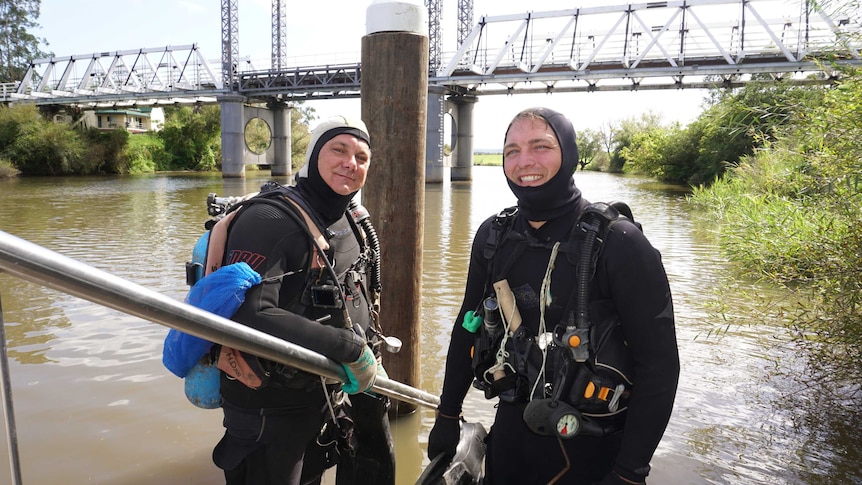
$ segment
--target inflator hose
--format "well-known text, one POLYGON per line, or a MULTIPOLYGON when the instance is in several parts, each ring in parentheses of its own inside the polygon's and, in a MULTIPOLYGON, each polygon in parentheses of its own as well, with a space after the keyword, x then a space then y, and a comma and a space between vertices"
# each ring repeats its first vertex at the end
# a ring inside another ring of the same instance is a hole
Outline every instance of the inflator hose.
POLYGON ((360 225, 366 234, 370 246, 375 256, 369 276, 370 280, 369 284, 372 289, 378 293, 380 293, 382 289, 381 280, 381 263, 379 239, 369 217, 360 222, 360 225))
MULTIPOLYGON (((374 254, 374 258, 369 273, 369 287, 378 294, 382 292, 381 275, 381 253, 379 239, 375 229, 371 222, 370 216, 367 211, 363 208, 362 214, 354 219, 360 226, 365 234, 369 246, 374 254)), ((353 212, 360 207, 356 200, 352 199, 349 204, 348 209, 353 212)))
POLYGON ((589 287, 591 280, 593 250, 599 231, 599 227, 596 220, 598 216, 593 216, 590 221, 585 221, 580 225, 586 234, 580 255, 578 270, 578 289, 576 301, 575 318, 575 324, 577 328, 588 328, 591 322, 589 312, 589 287))

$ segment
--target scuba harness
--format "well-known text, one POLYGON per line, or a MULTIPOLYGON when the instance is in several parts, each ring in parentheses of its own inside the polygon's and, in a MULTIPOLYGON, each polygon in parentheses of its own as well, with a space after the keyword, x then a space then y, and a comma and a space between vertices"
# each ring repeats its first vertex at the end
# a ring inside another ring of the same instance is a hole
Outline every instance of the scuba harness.
MULTIPOLYGON (((384 336, 379 320, 381 290, 380 249, 378 237, 365 208, 351 200, 344 218, 327 227, 315 217, 315 213, 294 189, 269 181, 258 194, 244 198, 219 199, 212 193, 208 199, 208 212, 218 221, 208 220, 205 226, 208 230, 201 238, 204 242, 195 247, 195 254, 209 255, 186 265, 190 281, 198 273, 213 271, 213 266, 234 263, 225 250, 227 234, 243 207, 261 203, 277 207, 302 229, 310 242, 309 259, 302 268, 286 274, 305 272, 305 279, 295 297, 284 306, 288 310, 325 325, 342 327, 362 334, 378 360, 382 351, 397 352, 402 344, 397 338, 384 336)), ((331 381, 279 363, 272 362, 241 352, 235 353, 251 362, 256 362, 269 375, 280 378, 271 385, 290 389, 322 387, 326 401, 324 422, 317 437, 305 450, 302 483, 317 483, 324 470, 337 464, 336 483, 366 483, 395 484, 394 453, 387 415, 390 404, 389 397, 369 394, 359 394, 347 397, 341 389, 330 387, 331 381)), ((267 278, 264 274, 263 282, 286 275, 267 278)))
POLYGON ((523 417, 529 428, 538 434, 568 438, 578 435, 603 436, 620 428, 632 384, 630 359, 613 304, 609 299, 592 299, 590 290, 600 250, 610 226, 623 216, 641 229, 640 223, 634 222, 629 206, 621 202, 591 204, 587 206, 565 240, 553 243, 543 243, 512 229, 519 210, 515 206, 501 211, 493 222, 482 254, 488 262, 489 287, 479 309, 466 312, 462 326, 476 335, 472 353, 474 376, 473 386, 483 391, 487 399, 499 396, 502 401, 511 403, 528 402, 523 417), (539 326, 537 334, 521 323, 514 296, 505 278, 509 269, 527 247, 542 247, 550 250, 551 255, 541 288, 539 326), (545 309, 550 303, 550 278, 558 252, 573 253, 577 243, 576 282, 561 319, 549 332, 545 330, 545 309), (508 240, 517 244, 498 273, 494 267, 498 247, 508 240), (582 237, 575 241, 576 231, 581 231, 582 237))
MULTIPOLYGON (((222 198, 210 193, 207 200, 208 214, 213 217, 205 222, 206 232, 200 237, 194 248, 192 261, 186 263, 186 282, 191 286, 205 276, 234 261, 227 261, 226 245, 227 237, 237 215, 248 205, 262 203, 276 207, 293 220, 307 235, 312 247, 308 265, 310 269, 305 288, 291 305, 291 311, 326 324, 353 328, 353 323, 347 308, 363 297, 368 304, 368 321, 363 334, 377 355, 382 347, 390 351, 398 351, 397 338, 384 336, 379 324, 380 295, 382 288, 380 281, 380 248, 376 232, 371 224, 368 212, 354 201, 349 204, 345 219, 350 228, 342 230, 352 232, 359 246, 359 258, 338 274, 329 254, 329 239, 337 236, 313 216, 314 212, 293 189, 273 182, 262 185, 260 192, 243 197, 230 197, 222 198), (367 284, 362 274, 368 274, 367 284)), ((249 354, 224 347, 214 349, 213 358, 221 369, 247 386, 256 389, 266 385, 274 371, 291 380, 299 370, 259 359, 249 354), (245 373, 237 372, 237 364, 245 373)))

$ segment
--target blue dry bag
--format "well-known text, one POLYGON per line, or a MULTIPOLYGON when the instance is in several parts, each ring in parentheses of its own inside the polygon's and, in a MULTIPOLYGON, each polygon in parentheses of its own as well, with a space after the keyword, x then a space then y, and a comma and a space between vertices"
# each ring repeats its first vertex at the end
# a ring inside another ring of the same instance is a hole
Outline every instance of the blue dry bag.
MULTIPOLYGON (((186 298, 187 303, 226 318, 232 317, 244 300, 246 291, 252 286, 261 283, 261 277, 245 261, 221 267, 194 284, 186 298)), ((206 340, 171 329, 165 339, 162 361, 166 368, 179 377, 185 377, 188 373, 212 347, 213 343, 206 340)))

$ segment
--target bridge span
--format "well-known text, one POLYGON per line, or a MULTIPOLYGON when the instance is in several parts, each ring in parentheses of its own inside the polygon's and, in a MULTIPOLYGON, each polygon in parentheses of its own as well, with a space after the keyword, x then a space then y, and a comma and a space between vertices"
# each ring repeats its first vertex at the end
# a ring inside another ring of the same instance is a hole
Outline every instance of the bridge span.
MULTIPOLYGON (((430 62, 427 159, 429 181, 442 181, 443 115, 452 115, 459 135, 449 143, 454 148, 451 178, 469 180, 472 151, 470 132, 473 104, 484 95, 726 87, 780 79, 796 83, 830 83, 840 76, 841 67, 862 65, 862 29, 858 15, 821 10, 812 0, 676 0, 482 17, 473 24, 471 0, 459 0, 458 50, 443 53, 440 35, 439 0, 426 0, 429 11, 430 62)), ((262 103, 276 110, 274 124, 283 125, 285 117, 277 112, 295 101, 360 96, 361 63, 286 67, 277 54, 284 48, 276 39, 276 27, 284 13, 281 0, 273 0, 273 64, 261 70, 235 55, 235 0, 222 0, 223 48, 221 65, 209 61, 196 44, 34 59, 23 79, 0 87, 0 101, 84 107, 131 106, 185 103, 221 103, 236 121, 227 121, 223 112, 223 135, 227 124, 243 132, 243 105, 262 103)), ((242 177, 242 162, 224 174, 242 177)))

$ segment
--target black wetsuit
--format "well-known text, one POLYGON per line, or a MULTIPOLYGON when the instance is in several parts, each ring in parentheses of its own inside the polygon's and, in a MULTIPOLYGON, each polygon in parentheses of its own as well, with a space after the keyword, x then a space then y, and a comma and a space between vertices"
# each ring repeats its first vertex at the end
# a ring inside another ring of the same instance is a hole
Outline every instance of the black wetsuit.
MULTIPOLYGON (((570 463, 569 470, 557 484, 590 484, 602 479, 615 465, 627 470, 645 470, 669 420, 678 380, 679 366, 670 289, 660 256, 637 227, 626 219, 611 224, 602 244, 591 286, 590 300, 607 299, 613 300, 634 363, 633 386, 627 410, 620 419, 625 421, 623 430, 600 438, 579 436, 564 441, 570 463)), ((493 427, 489 433, 485 475, 491 484, 546 484, 567 465, 557 438, 533 433, 525 424, 523 416, 526 400, 514 403, 500 402, 493 427)), ((441 414, 457 417, 473 378, 470 352, 475 336, 460 326, 466 311, 479 309, 482 299, 488 295, 487 284, 498 280, 488 276, 489 261, 484 254, 494 217, 481 224, 474 239, 464 300, 452 332, 440 407, 441 414)), ((551 252, 549 248, 535 245, 523 250, 504 275, 513 291, 524 324, 535 335, 539 328, 540 290, 551 252)), ((498 273, 520 240, 531 237, 540 242, 567 241, 569 233, 588 203, 575 191, 575 200, 567 202, 569 210, 534 230, 523 217, 515 217, 512 231, 516 237, 507 237, 496 250, 494 272, 498 273)), ((551 303, 545 311, 546 329, 550 332, 560 320, 577 284, 576 256, 559 253, 551 277, 551 303)))
MULTIPOLYGON (((312 269, 312 244, 306 228, 280 208, 264 203, 254 203, 242 209, 231 225, 226 245, 226 264, 244 261, 262 275, 263 283, 248 290, 245 301, 232 319, 236 321, 327 356, 338 362, 352 362, 358 358, 365 344, 364 331, 370 320, 367 297, 358 284, 350 285, 346 293, 353 329, 343 328, 344 320, 339 309, 316 308, 311 305, 307 282, 319 280, 320 269, 312 269)), ((328 413, 324 389, 319 377, 293 369, 265 363, 273 371, 269 385, 255 391, 234 380, 230 380, 222 373, 221 386, 226 434, 213 452, 214 463, 224 470, 228 485, 299 484, 305 449, 314 442, 328 413)), ((360 245, 346 216, 329 226, 331 248, 328 256, 341 280, 346 272, 353 275, 353 264, 360 259, 360 245)), ((338 389, 340 384, 330 384, 329 391, 338 389)))
MULTIPOLYGON (((660 256, 633 222, 623 219, 610 224, 603 240, 590 284, 590 301, 601 307, 614 309, 629 352, 632 384, 626 410, 601 425, 615 432, 596 437, 579 434, 567 440, 532 432, 523 417, 531 387, 508 402, 501 398, 495 421, 487 439, 486 468, 487 483, 494 485, 522 485, 545 484, 556 477, 559 484, 592 484, 613 472, 633 482, 641 482, 648 473, 650 460, 662 436, 671 413, 679 376, 679 362, 670 289, 660 256)), ((518 200, 518 211, 509 234, 494 249, 493 275, 488 276, 489 260, 485 255, 495 216, 482 223, 474 239, 464 300, 452 332, 438 419, 429 436, 429 454, 442 451, 441 446, 450 446, 451 426, 445 422, 460 414, 462 403, 473 378, 470 349, 476 339, 460 325, 467 311, 479 309, 483 298, 490 295, 489 285, 506 277, 524 322, 514 338, 526 332, 534 336, 539 331, 541 290, 554 242, 570 243, 585 233, 572 229, 588 205, 572 178, 579 160, 575 129, 566 115, 547 108, 531 108, 518 114, 509 129, 519 120, 543 118, 552 130, 560 147, 560 168, 541 185, 520 185, 507 177, 507 183, 518 200), (530 242, 520 255, 510 257, 522 241, 530 242), (528 221, 545 221, 539 229, 533 229, 528 221)), ((568 324, 576 293, 580 243, 556 256, 550 279, 550 301, 545 311, 545 331, 550 332, 560 323, 568 324)), ((539 386, 533 395, 543 396, 547 390, 539 386)), ((538 349, 534 343, 522 347, 538 349)))

